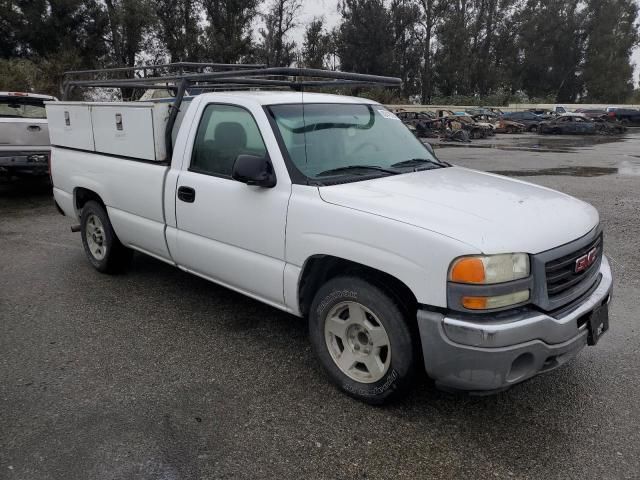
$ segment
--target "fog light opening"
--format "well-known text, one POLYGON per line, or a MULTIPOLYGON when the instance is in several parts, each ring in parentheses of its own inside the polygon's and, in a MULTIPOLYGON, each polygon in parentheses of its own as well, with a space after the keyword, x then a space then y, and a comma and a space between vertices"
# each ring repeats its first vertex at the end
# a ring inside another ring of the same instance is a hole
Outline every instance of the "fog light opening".
POLYGON ((528 375, 532 373, 534 361, 534 356, 530 353, 524 353, 517 357, 513 362, 510 370, 506 378, 507 382, 515 382, 522 379, 528 375))

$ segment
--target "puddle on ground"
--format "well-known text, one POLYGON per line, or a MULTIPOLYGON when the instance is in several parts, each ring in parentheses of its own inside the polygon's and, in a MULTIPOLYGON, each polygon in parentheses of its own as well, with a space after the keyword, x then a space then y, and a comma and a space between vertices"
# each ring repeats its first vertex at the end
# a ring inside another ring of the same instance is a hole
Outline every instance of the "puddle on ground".
POLYGON ((614 174, 619 173, 619 168, 609 167, 578 167, 559 167, 535 170, 509 170, 491 171, 491 173, 514 177, 535 176, 562 176, 585 177, 594 177, 614 174))
MULTIPOLYGON (((530 135, 520 138, 513 136, 506 138, 495 138, 483 140, 475 140, 468 143, 461 143, 434 141, 431 145, 436 148, 447 148, 445 147, 496 149, 510 151, 545 152, 548 153, 572 153, 579 148, 587 148, 609 143, 624 141, 627 138, 623 135, 619 136, 604 136, 600 135, 582 136, 533 136, 530 135), (501 143, 502 139, 506 143, 501 143)), ((428 143, 430 139, 423 139, 428 143)))
POLYGON ((640 176, 640 165, 626 160, 619 163, 618 167, 603 167, 581 166, 568 166, 531 170, 496 170, 489 172, 492 173, 514 177, 537 176, 561 176, 584 177, 594 177, 617 174, 625 176, 640 176))

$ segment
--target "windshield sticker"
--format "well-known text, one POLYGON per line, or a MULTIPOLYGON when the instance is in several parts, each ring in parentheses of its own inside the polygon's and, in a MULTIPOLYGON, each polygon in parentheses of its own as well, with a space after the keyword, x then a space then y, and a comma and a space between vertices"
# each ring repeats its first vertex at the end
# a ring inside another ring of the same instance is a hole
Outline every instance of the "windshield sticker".
POLYGON ((387 110, 379 109, 378 110, 378 111, 382 117, 387 118, 385 119, 400 120, 395 114, 387 110))

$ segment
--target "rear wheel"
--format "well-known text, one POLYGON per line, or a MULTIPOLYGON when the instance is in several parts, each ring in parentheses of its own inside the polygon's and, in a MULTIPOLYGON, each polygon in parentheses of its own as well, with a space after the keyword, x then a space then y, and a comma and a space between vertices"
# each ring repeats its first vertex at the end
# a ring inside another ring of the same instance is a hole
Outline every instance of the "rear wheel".
POLYGON ((81 232, 84 249, 87 256, 92 265, 99 271, 105 273, 115 273, 123 271, 129 265, 132 255, 132 251, 121 244, 115 233, 105 210, 98 202, 90 201, 83 206, 81 217, 81 232))
POLYGON ((418 356, 417 336, 411 327, 410 319, 393 297, 373 284, 356 277, 340 277, 331 280, 321 287, 314 299, 309 316, 309 326, 312 345, 323 367, 333 382, 346 393, 369 404, 382 404, 397 395, 409 386, 417 368, 418 356))

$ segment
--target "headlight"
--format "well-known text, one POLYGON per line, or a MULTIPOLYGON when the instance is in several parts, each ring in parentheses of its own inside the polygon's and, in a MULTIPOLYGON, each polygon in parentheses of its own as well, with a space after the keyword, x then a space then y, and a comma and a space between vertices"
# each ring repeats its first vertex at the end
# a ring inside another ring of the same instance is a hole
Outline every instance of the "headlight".
POLYGON ((449 270, 448 295, 448 303, 451 308, 461 311, 493 311, 527 303, 530 299, 533 286, 533 280, 530 274, 529 256, 524 253, 493 255, 479 255, 460 257, 452 262, 449 270))
POLYGON ((470 284, 479 284, 484 285, 501 283, 520 279, 528 277, 530 273, 529 255, 523 253, 515 253, 511 254, 506 254, 483 256, 473 256, 461 257, 452 262, 449 272, 449 281, 457 283, 470 284))

